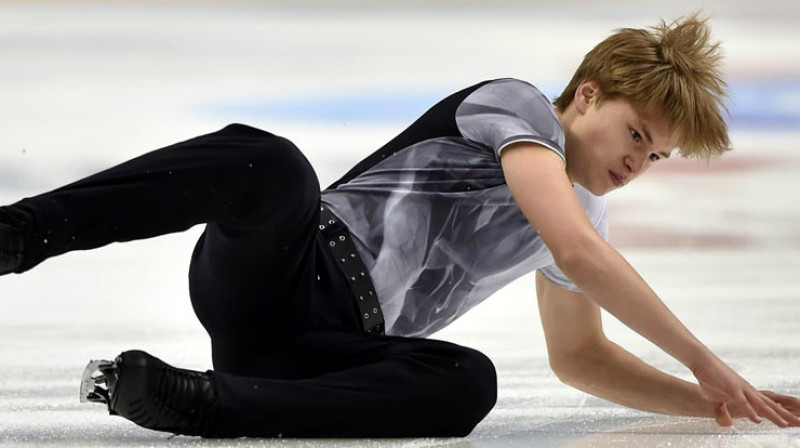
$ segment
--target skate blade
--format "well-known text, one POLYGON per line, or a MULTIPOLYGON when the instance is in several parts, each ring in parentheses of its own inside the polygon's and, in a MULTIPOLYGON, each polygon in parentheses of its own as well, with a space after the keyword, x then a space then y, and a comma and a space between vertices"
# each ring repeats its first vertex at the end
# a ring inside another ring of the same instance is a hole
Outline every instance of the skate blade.
POLYGON ((87 365, 81 377, 80 392, 79 398, 81 403, 92 402, 105 404, 109 404, 108 387, 108 379, 105 373, 113 371, 116 366, 113 361, 101 360, 92 360, 87 365))

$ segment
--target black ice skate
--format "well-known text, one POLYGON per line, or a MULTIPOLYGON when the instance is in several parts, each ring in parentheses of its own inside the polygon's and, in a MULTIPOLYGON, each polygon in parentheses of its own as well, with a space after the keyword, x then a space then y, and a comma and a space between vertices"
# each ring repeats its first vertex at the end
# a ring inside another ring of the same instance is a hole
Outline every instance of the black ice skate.
POLYGON ((211 372, 200 372, 175 368, 142 351, 128 351, 122 353, 113 361, 99 360, 90 362, 83 373, 80 391, 81 402, 96 402, 106 404, 111 415, 120 415, 145 428, 178 434, 208 436, 209 426, 216 410, 218 399, 211 372))

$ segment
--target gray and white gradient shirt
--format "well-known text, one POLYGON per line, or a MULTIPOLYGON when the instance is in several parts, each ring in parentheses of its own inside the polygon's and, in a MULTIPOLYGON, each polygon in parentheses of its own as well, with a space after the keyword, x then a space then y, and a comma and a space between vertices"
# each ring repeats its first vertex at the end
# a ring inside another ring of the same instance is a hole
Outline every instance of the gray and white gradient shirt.
MULTIPOLYGON (((513 280, 538 269, 549 279, 566 288, 577 291, 577 287, 555 264, 551 253, 513 200, 505 181, 500 161, 501 151, 513 142, 534 142, 550 149, 565 160, 564 133, 549 100, 531 84, 515 79, 500 79, 480 83, 449 96, 434 106, 402 133, 360 163, 322 193, 322 200, 347 226, 372 279, 385 317, 387 334, 424 337, 444 327, 513 280)), ((590 220, 603 238, 608 238, 604 199, 576 185, 575 193, 590 220)))

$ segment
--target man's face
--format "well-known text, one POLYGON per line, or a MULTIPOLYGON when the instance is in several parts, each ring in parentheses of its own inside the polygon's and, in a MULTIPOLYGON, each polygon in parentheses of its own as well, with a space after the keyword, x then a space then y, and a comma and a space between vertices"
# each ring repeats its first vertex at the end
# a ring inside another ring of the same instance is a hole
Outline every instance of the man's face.
POLYGON ((646 171, 652 164, 669 156, 675 146, 667 121, 657 116, 643 114, 635 110, 628 101, 619 99, 604 99, 598 107, 596 97, 589 99, 572 124, 568 138, 567 161, 567 170, 573 181, 583 186, 595 195, 602 195, 625 185, 646 171))

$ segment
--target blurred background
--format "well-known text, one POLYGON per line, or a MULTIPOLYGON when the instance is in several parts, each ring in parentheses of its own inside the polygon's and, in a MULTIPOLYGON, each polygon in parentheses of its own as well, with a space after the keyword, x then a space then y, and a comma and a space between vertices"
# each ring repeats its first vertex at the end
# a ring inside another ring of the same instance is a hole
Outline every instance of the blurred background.
MULTIPOLYGON (((4 1, 0 2, 0 203, 6 204, 59 186, 148 151, 240 121, 290 138, 308 155, 324 187, 399 132, 441 97, 485 79, 511 76, 527 80, 555 99, 587 51, 618 27, 643 28, 699 11, 709 16, 714 38, 722 42, 731 94, 730 123, 734 152, 709 162, 671 160, 660 163, 630 187, 609 196, 611 240, 696 335, 758 387, 800 395, 800 304, 800 212, 798 206, 800 155, 800 4, 793 1, 429 1, 4 1)), ((59 445, 106 446, 202 443, 186 438, 171 439, 104 415, 102 408, 77 404, 77 382, 86 360, 114 356, 125 348, 143 348, 185 368, 210 369, 208 339, 192 314, 185 282, 189 257, 200 227, 181 234, 52 259, 24 275, 0 278, 0 444, 11 446, 59 445)), ((704 420, 657 416, 627 410, 564 386, 549 372, 531 275, 513 284, 434 337, 477 347, 494 359, 500 374, 499 405, 467 440, 377 441, 374 446, 667 446, 800 446, 800 433, 740 423, 726 430, 704 420)), ((606 330, 613 339, 656 366, 689 380, 687 369, 606 315, 606 330)), ((349 445, 341 441, 324 441, 325 446, 349 445)), ((206 444, 246 444, 202 441, 206 444)))

